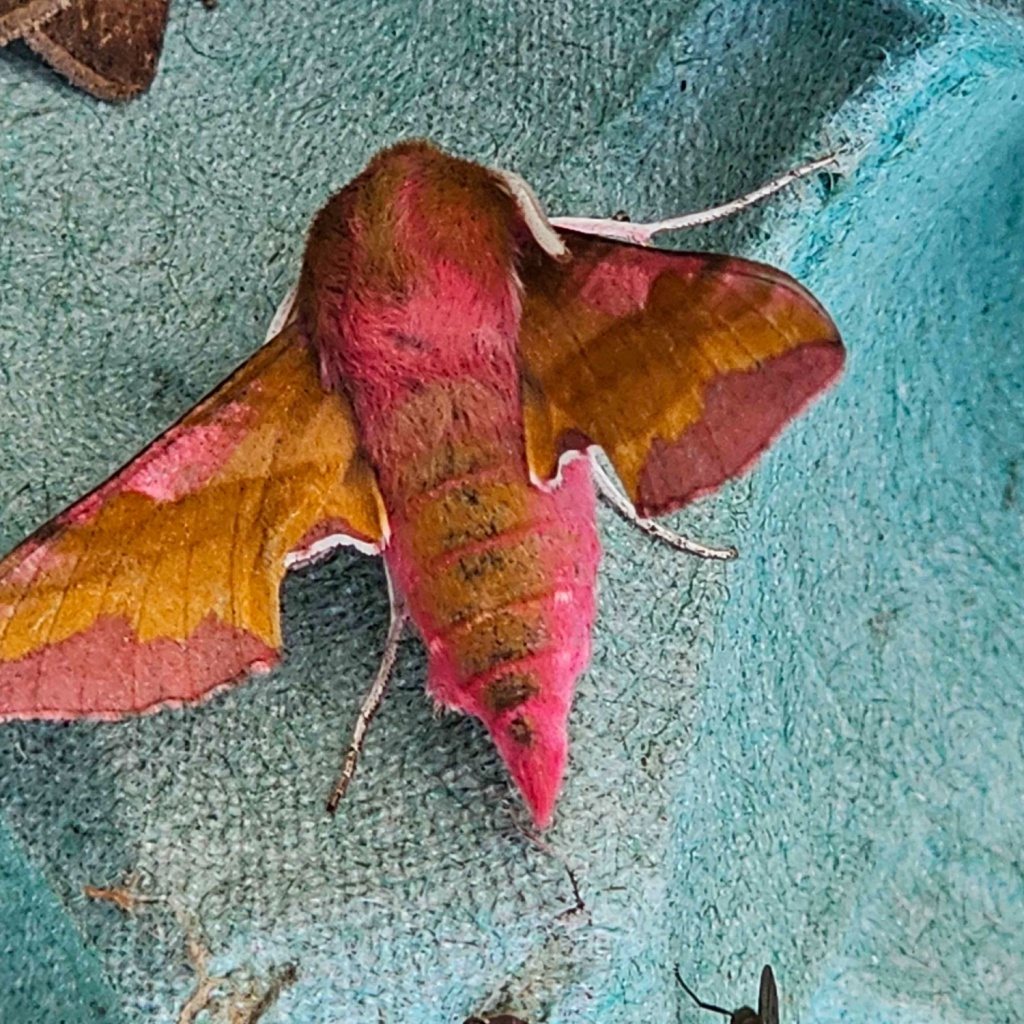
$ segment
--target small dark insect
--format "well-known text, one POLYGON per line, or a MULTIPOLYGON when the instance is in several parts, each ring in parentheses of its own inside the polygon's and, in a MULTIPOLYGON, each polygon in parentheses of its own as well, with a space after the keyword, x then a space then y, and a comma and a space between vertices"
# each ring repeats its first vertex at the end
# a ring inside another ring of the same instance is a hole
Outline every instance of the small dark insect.
POLYGON ((685 93, 688 84, 686 78, 680 80, 679 89, 680 93, 685 93))
POLYGON ((778 1024, 779 1018, 777 989, 772 968, 765 964, 761 974, 757 1012, 746 1005, 731 1012, 721 1007, 701 1001, 683 980, 677 965, 675 975, 678 982, 699 1008, 719 1013, 730 1018, 730 1024, 778 1024))
POLYGON ((528 1024, 520 1018, 510 1014, 499 1014, 495 1015, 473 1016, 466 1019, 462 1024, 528 1024))

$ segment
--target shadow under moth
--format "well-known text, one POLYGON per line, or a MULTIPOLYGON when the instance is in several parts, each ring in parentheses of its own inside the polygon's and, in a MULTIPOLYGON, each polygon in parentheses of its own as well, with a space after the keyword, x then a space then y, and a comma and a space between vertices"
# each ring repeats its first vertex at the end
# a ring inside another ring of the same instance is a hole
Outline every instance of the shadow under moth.
POLYGON ((765 965, 762 970, 759 988, 758 1007, 756 1013, 751 1007, 743 1006, 733 1011, 700 1000, 693 991, 683 980, 677 967, 676 980, 699 1008, 717 1013, 730 1018, 730 1024, 779 1024, 779 1001, 774 974, 770 965, 765 965))
POLYGON ((0 563, 0 719, 105 719, 203 700, 220 688, 275 665, 282 648, 278 589, 286 571, 346 543, 384 558, 392 596, 392 620, 381 670, 360 715, 336 799, 351 775, 366 726, 380 700, 403 626, 411 618, 427 646, 429 694, 440 704, 482 719, 539 826, 549 824, 567 758, 567 721, 575 681, 588 662, 599 556, 594 482, 637 524, 689 551, 730 557, 677 537, 645 518, 672 511, 746 470, 792 417, 840 373, 845 354, 836 328, 821 305, 795 279, 769 266, 729 256, 662 251, 635 242, 686 219, 649 226, 607 221, 549 220, 522 178, 446 155, 422 140, 384 150, 319 212, 310 230, 299 283, 263 348, 124 468, 32 535, 0 563), (602 448, 629 496, 620 495, 589 455, 602 448))
POLYGON ((169 0, 0 0, 0 47, 15 39, 22 39, 55 69, 77 86, 104 100, 118 101, 128 99, 148 89, 156 73, 167 20, 169 0))

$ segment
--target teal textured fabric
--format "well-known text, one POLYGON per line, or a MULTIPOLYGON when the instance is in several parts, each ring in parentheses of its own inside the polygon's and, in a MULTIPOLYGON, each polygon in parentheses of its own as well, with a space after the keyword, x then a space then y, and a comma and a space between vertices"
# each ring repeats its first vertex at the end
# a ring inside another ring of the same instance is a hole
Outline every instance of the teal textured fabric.
POLYGON ((568 782, 544 851, 523 838, 524 814, 483 731, 470 720, 435 716, 423 692, 424 653, 409 639, 352 792, 333 821, 322 805, 386 632, 387 600, 380 565, 348 552, 285 583, 286 664, 202 706, 118 723, 16 723, 0 727, 0 1020, 7 1024, 173 1021, 194 983, 178 921, 159 905, 130 916, 82 897, 82 885, 114 884, 133 872, 201 920, 216 972, 297 962, 299 974, 266 1021, 460 1022, 469 1012, 512 1010, 532 1021, 663 1022, 700 1018, 673 978, 674 964, 704 998, 730 1005, 753 1001, 761 963, 776 967, 785 1022, 999 1022, 1018 1015, 1024 975, 1024 665, 1024 344, 1024 223, 1018 183, 1024 158, 1024 26, 1017 6, 888 0, 486 3, 223 3, 215 12, 178 0, 154 90, 126 107, 106 107, 70 89, 19 46, 0 51, 0 540, 5 549, 123 462, 250 353, 296 274, 310 215, 380 147, 411 134, 524 174, 553 214, 655 216, 713 205, 839 143, 849 148, 842 175, 819 177, 763 208, 675 244, 740 252, 790 268, 829 306, 850 348, 847 374, 744 479, 671 519, 684 533, 741 547, 733 565, 697 564, 653 545, 606 512, 594 661, 576 693, 568 782), (585 910, 575 906, 565 863, 578 878, 585 910))

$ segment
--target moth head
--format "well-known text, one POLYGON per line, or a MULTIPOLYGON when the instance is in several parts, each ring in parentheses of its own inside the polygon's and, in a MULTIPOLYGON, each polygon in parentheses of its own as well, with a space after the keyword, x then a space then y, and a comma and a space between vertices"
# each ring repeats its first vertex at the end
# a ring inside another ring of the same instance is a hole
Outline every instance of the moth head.
POLYGON ((353 286, 398 295, 407 294, 415 283, 441 264, 449 263, 480 279, 508 276, 522 251, 535 244, 544 253, 560 260, 568 254, 564 243, 548 219, 535 193, 518 174, 453 157, 421 139, 400 143, 376 155, 361 174, 325 205, 312 224, 305 262, 315 279, 335 292, 353 286))

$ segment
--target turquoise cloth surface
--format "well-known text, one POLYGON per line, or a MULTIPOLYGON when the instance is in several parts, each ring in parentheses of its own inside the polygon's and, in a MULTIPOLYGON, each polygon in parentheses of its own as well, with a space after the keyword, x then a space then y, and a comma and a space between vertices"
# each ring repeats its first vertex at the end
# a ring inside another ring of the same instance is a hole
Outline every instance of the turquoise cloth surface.
POLYGON ((200 919, 216 972, 297 962, 300 974, 265 1021, 455 1022, 482 1010, 514 1010, 531 1021, 664 1022, 702 1018, 673 980, 673 965, 704 998, 731 1006, 754 1000, 761 963, 776 967, 784 1022, 918 1024, 1015 1020, 1024 998, 1024 585, 1024 223, 1024 26, 1016 5, 862 0, 706 3, 618 0, 325 4, 309 0, 222 3, 215 12, 178 0, 155 89, 126 107, 106 107, 69 88, 18 46, 0 52, 0 547, 6 548, 118 466, 250 353, 296 274, 310 215, 380 147, 411 134, 524 175, 553 214, 606 215, 623 208, 636 220, 713 205, 839 143, 849 148, 842 175, 816 178, 762 209, 675 244, 721 248, 772 261, 799 275, 829 306, 850 348, 847 374, 744 479, 671 519, 684 533, 741 547, 741 560, 726 566, 693 562, 653 545, 602 509, 605 547, 593 664, 577 690, 568 781, 544 852, 522 837, 526 816, 480 726, 431 712, 419 641, 408 641, 352 791, 334 821, 322 804, 383 643, 388 603, 379 563, 347 552, 286 582, 284 666, 197 708, 109 724, 16 723, 0 727, 0 1022, 171 1022, 195 985, 178 922, 159 905, 130 917, 81 893, 139 871, 146 891, 168 895, 200 919), (563 863, 577 876, 586 910, 567 914, 575 901, 563 863))

